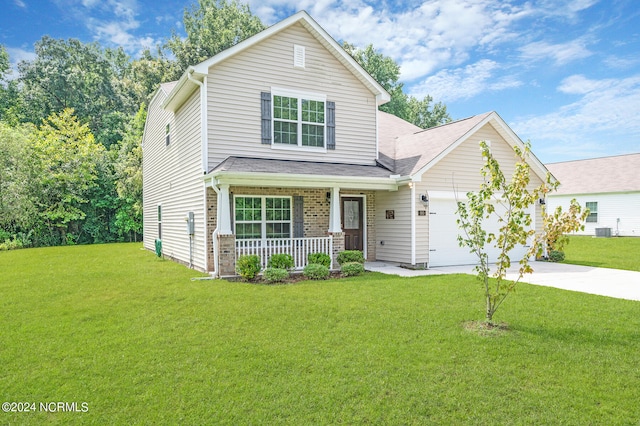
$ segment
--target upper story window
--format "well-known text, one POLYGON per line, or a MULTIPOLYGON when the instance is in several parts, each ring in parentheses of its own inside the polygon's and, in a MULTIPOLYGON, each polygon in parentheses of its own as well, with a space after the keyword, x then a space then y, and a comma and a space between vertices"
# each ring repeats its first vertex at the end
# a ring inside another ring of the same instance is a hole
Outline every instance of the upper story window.
POLYGON ((273 93, 262 93, 262 144, 270 144, 275 148, 297 148, 318 150, 335 149, 335 103, 327 101, 325 95, 306 93, 281 89, 274 89, 273 93))
POLYGON ((170 144, 170 125, 171 124, 167 123, 165 129, 165 140, 166 146, 169 146, 170 144))
POLYGON ((325 102, 322 100, 306 99, 302 97, 292 97, 273 95, 273 112, 274 144, 295 145, 305 147, 325 147, 325 102))

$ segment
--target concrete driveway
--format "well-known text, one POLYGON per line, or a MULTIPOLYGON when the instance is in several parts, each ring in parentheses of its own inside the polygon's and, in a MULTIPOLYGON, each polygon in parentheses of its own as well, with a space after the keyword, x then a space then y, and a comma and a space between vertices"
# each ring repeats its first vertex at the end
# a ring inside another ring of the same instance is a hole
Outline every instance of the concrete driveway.
MULTIPOLYGON (((640 301, 640 272, 564 264, 534 261, 529 263, 535 271, 531 274, 525 274, 522 281, 527 283, 617 298, 640 301)), ((364 264, 367 270, 408 277, 416 276, 450 274, 459 273, 474 274, 474 265, 443 267, 426 270, 412 270, 401 267, 397 264, 389 262, 381 262, 377 261, 364 264)), ((508 280, 517 278, 517 268, 514 267, 507 275, 508 280)))

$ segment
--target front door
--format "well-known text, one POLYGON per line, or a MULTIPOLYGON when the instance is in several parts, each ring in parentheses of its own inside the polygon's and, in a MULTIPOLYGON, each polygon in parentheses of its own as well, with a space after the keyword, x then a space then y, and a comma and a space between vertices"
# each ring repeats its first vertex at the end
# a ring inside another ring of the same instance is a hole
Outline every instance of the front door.
POLYGON ((342 204, 341 215, 343 231, 345 235, 345 250, 358 250, 363 251, 364 232, 363 219, 363 199, 360 197, 344 197, 341 199, 342 204))

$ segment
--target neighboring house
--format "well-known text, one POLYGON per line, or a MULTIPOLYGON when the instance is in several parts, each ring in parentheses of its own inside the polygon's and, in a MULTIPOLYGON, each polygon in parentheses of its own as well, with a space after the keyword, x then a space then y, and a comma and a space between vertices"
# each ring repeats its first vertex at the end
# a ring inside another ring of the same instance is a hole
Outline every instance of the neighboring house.
MULTIPOLYGON (((161 85, 150 103, 143 140, 144 245, 151 251, 159 238, 164 255, 199 269, 223 276, 235 274, 235 261, 240 254, 259 253, 264 265, 271 253, 286 252, 294 256, 297 268, 305 266, 308 252, 325 252, 333 257, 344 248, 362 250, 367 259, 394 261, 409 265, 432 266, 476 263, 476 259, 458 245, 455 207, 456 196, 464 198, 467 191, 477 190, 482 180, 479 140, 490 140, 492 151, 508 174, 514 169, 513 146, 523 143, 494 111, 425 131, 377 108, 391 99, 388 93, 348 55, 306 12, 299 12, 258 34, 187 70, 179 81, 161 85)), ((532 186, 543 182, 547 169, 532 155, 532 186)), ((539 208, 535 208, 535 226, 540 226, 539 208)))
POLYGON ((548 207, 549 213, 560 205, 566 211, 571 200, 575 198, 581 206, 589 209, 590 213, 586 220, 584 231, 576 232, 583 235, 618 236, 640 236, 640 153, 632 154, 547 164, 548 169, 561 184, 556 192, 548 195, 548 207))

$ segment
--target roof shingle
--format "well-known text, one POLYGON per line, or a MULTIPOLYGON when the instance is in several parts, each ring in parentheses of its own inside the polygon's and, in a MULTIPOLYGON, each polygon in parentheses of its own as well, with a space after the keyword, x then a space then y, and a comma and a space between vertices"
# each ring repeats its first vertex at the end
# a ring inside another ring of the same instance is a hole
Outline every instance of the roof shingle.
POLYGON ((640 191, 640 153, 632 154, 547 164, 545 165, 561 184, 555 195, 621 192, 640 191))

